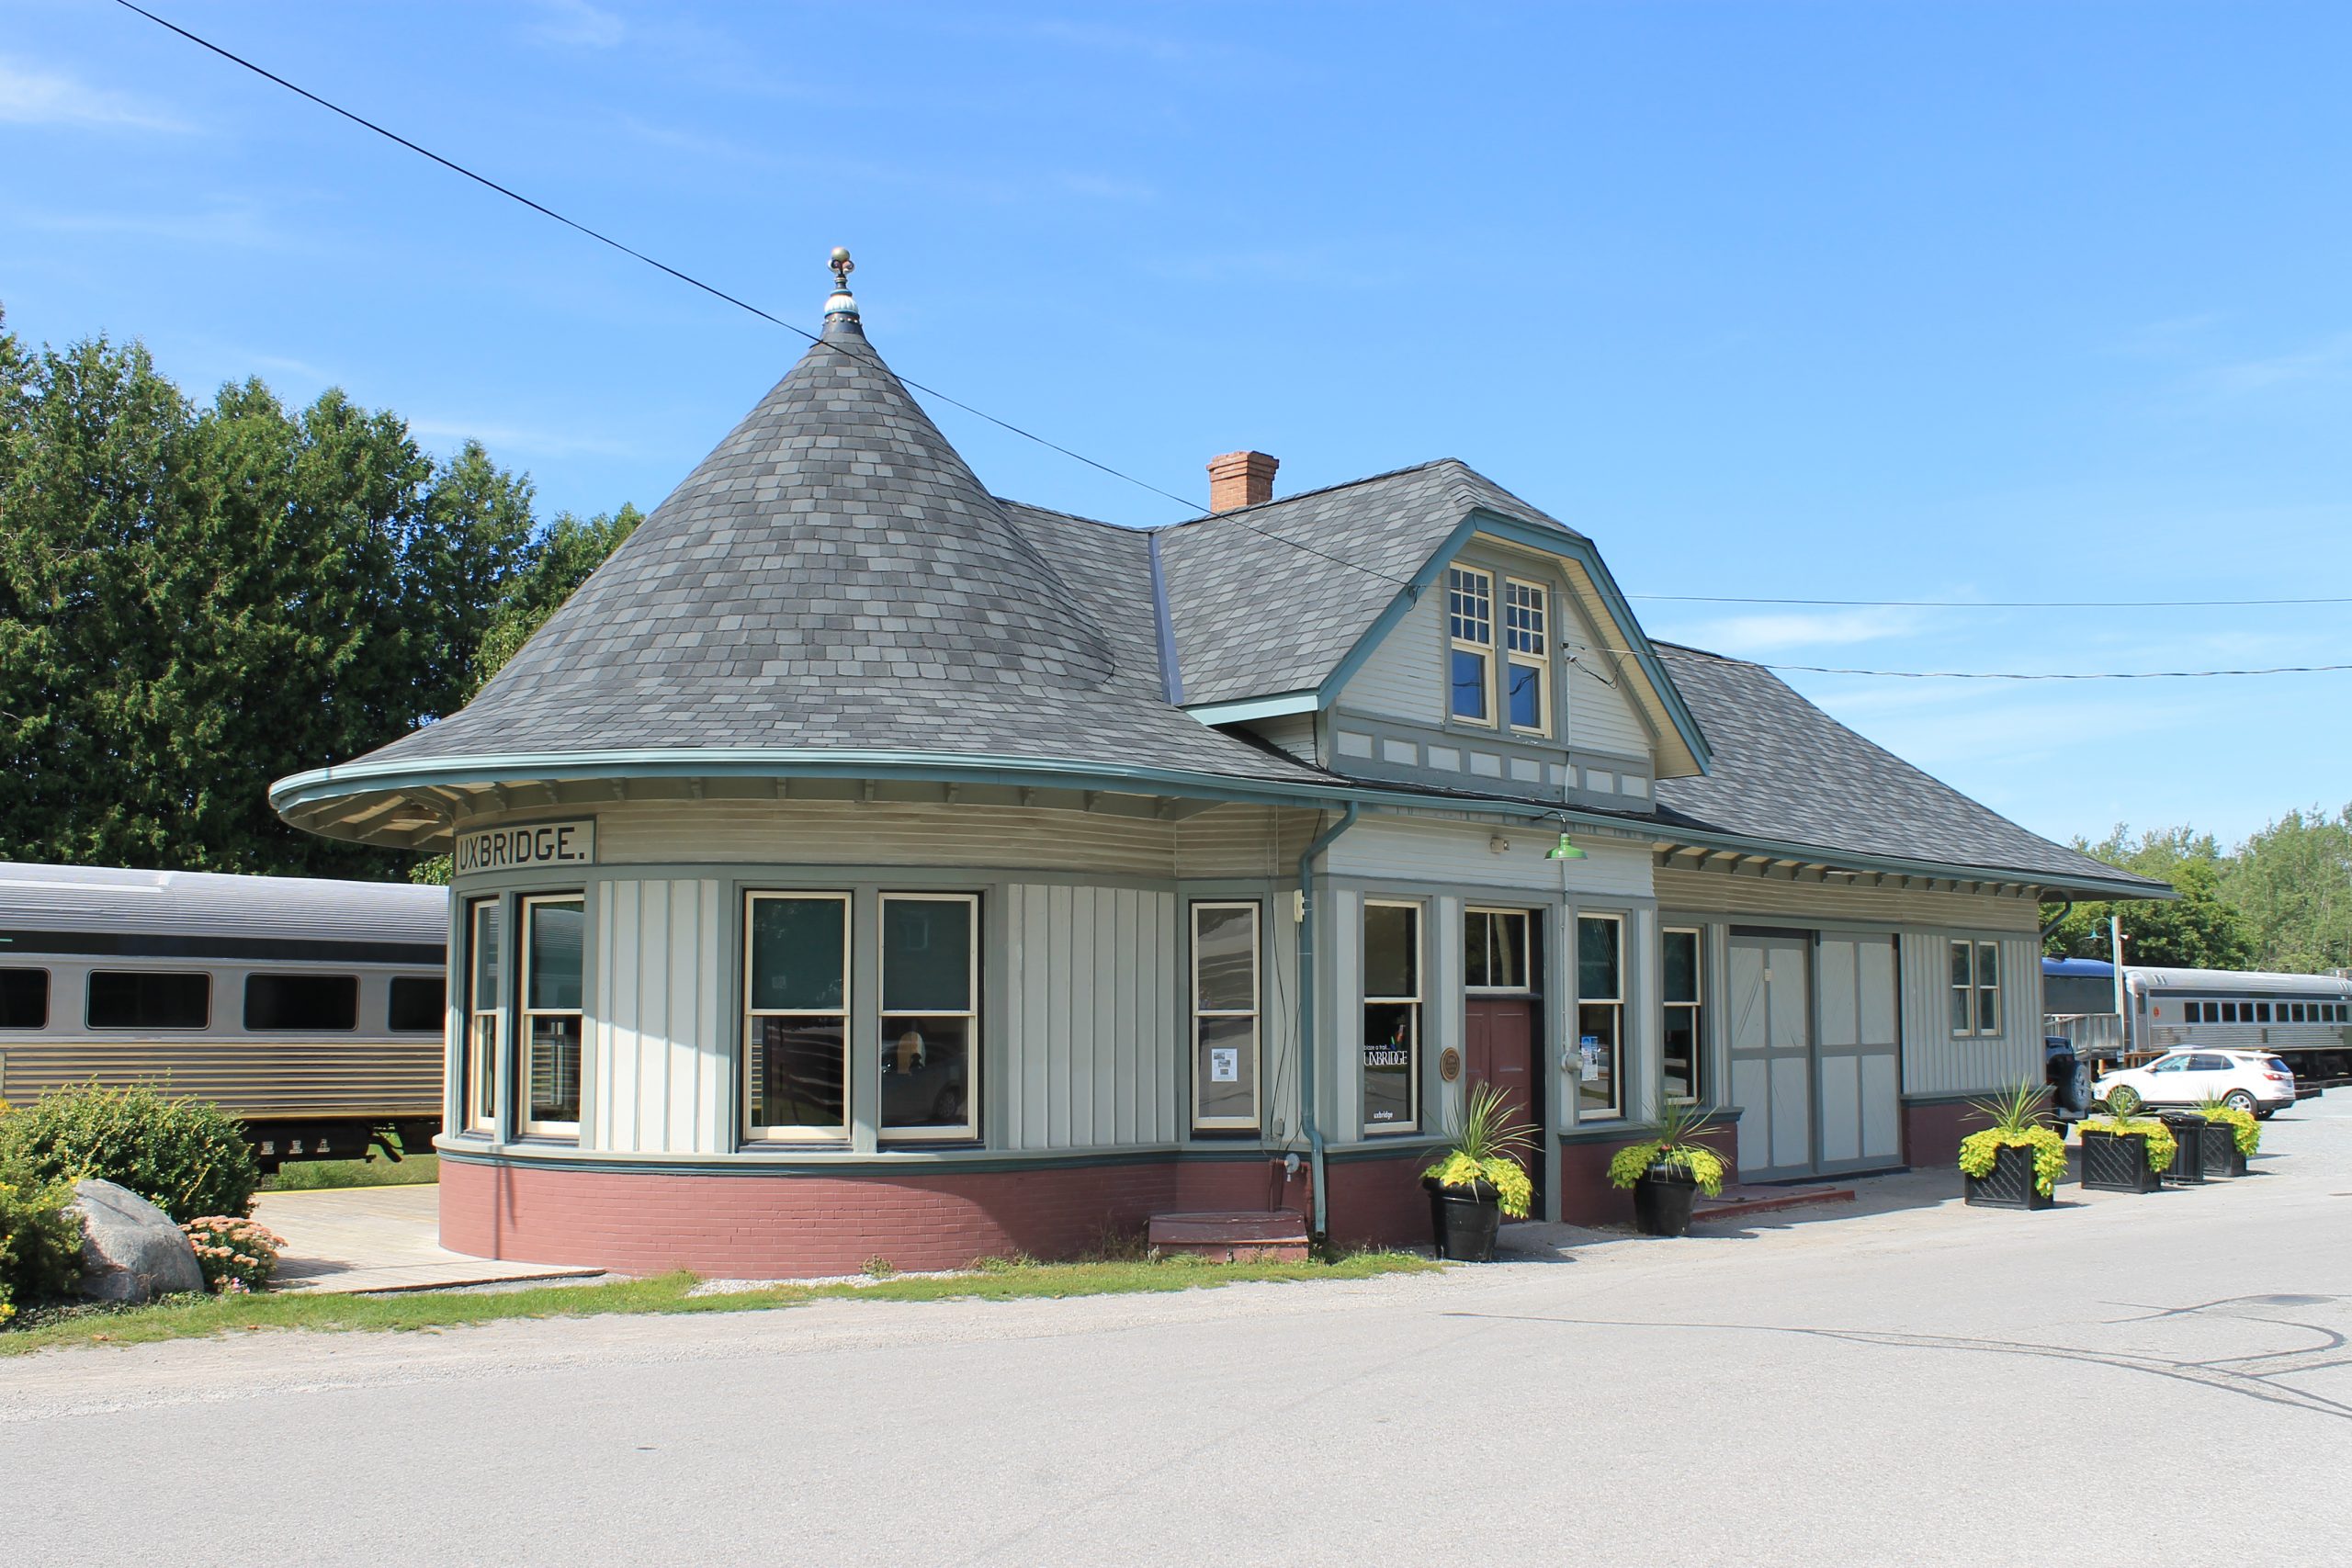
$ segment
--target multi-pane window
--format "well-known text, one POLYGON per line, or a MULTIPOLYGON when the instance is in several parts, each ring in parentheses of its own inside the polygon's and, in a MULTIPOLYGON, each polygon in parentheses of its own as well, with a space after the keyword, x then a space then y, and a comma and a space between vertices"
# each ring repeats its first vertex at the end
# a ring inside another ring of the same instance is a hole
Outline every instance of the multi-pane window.
POLYGON ((580 1114, 582 1059, 582 987, 585 926, 583 899, 576 895, 522 898, 522 1036, 525 1098, 522 1130, 527 1134, 576 1136, 580 1114))
POLYGON ((1954 940, 1950 942, 1951 976, 1950 1021, 1954 1036, 1994 1035, 2001 1033, 1999 951, 1997 942, 1954 940))
POLYGON ((254 974, 246 976, 243 991, 243 1027, 250 1032, 350 1032, 356 1028, 358 981, 354 976, 285 974, 254 974))
POLYGON ((1420 987, 1420 908, 1419 904, 1367 901, 1363 911, 1363 1103, 1364 1131, 1374 1134, 1411 1131, 1418 1126, 1422 1002, 1420 987))
POLYGON ((976 1135, 978 1079, 978 899, 969 895, 884 894, 880 901, 880 1129, 885 1137, 906 1139, 967 1138, 976 1135))
POLYGON ((1464 985, 1471 989, 1524 991, 1533 987, 1533 932, 1536 923, 1525 910, 1471 909, 1464 915, 1464 985))
POLYGON ((204 1030, 209 1024, 210 976, 201 971, 94 971, 88 976, 85 1016, 90 1029, 204 1030))
POLYGON ((1193 1103, 1193 1126, 1205 1130, 1258 1129, 1261 1028, 1260 905, 1250 903, 1197 903, 1192 906, 1193 1103))
POLYGON ((746 913, 746 1013, 743 1037, 745 1133, 751 1138, 840 1137, 847 1134, 847 1045, 850 901, 846 894, 749 894, 746 913))
POLYGON ((1514 579, 1505 579, 1505 708, 1512 729, 1547 736, 1551 729, 1548 593, 1544 586, 1514 579))
POLYGON ((466 1013, 465 1058, 460 1076, 464 1103, 458 1124, 470 1131, 493 1132, 497 1125, 496 1077, 503 1018, 501 995, 503 952, 503 918, 500 901, 495 897, 472 900, 468 907, 468 955, 464 987, 466 1013))
POLYGON ((1669 1100, 1696 1100, 1703 1096, 1703 993, 1701 931, 1669 928, 1662 932, 1661 991, 1663 1001, 1662 1051, 1664 1091, 1669 1100))
POLYGON ((1623 919, 1615 916, 1580 916, 1577 920, 1577 1107, 1580 1119, 1599 1118, 1622 1114, 1621 1077, 1624 1009, 1623 919))
POLYGON ((0 967, 0 1029, 38 1030, 47 1027, 50 998, 50 972, 44 968, 0 967))
POLYGON ((1455 567, 1448 570, 1450 713, 1456 718, 1488 726, 1494 725, 1494 578, 1489 572, 1455 567))

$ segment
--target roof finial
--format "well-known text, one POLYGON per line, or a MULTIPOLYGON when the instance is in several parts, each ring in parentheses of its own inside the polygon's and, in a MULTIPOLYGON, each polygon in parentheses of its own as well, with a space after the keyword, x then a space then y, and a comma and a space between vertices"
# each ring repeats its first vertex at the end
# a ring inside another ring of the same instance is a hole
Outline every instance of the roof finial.
POLYGON ((835 290, 827 301, 826 313, 828 317, 842 315, 854 320, 858 315, 857 306, 850 291, 849 276, 855 266, 846 247, 836 246, 831 252, 829 264, 836 278, 835 290))

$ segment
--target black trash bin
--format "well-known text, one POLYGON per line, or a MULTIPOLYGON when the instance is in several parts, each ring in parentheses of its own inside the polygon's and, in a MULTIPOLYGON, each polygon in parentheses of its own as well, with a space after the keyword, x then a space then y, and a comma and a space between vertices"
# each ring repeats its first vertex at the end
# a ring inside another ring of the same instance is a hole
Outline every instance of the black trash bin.
POLYGON ((2164 1183, 2177 1185, 2201 1184, 2206 1180, 2203 1145, 2207 1119, 2192 1112, 2164 1112, 2158 1118, 2176 1139, 2176 1152, 2171 1166, 2161 1174, 2164 1183))

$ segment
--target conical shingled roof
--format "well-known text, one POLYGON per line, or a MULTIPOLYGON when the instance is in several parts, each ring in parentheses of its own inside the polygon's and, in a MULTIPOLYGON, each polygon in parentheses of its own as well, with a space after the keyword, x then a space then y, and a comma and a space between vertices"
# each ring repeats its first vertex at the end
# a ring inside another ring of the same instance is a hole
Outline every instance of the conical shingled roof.
POLYGON ((1080 600, 983 486, 866 342, 854 314, 830 314, 823 337, 461 713, 390 746, 378 758, 639 747, 733 747, 970 750, 935 727, 986 730, 1000 704, 1014 714, 1044 694, 1097 692, 1114 671, 1112 647, 1080 600))

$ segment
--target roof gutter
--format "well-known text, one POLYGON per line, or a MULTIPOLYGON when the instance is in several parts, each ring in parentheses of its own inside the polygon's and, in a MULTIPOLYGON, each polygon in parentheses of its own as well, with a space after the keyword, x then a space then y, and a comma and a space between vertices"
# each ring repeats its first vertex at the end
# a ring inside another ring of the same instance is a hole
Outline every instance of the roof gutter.
POLYGON ((1301 1054, 1301 1125, 1308 1139, 1310 1165, 1310 1235, 1326 1235, 1326 1144, 1317 1113, 1316 961, 1317 904, 1312 884, 1314 862, 1359 819, 1360 805, 1352 800, 1346 805, 1340 820, 1313 840, 1300 855, 1298 876, 1299 912, 1297 940, 1297 961, 1299 979, 1298 1028, 1301 1054))

